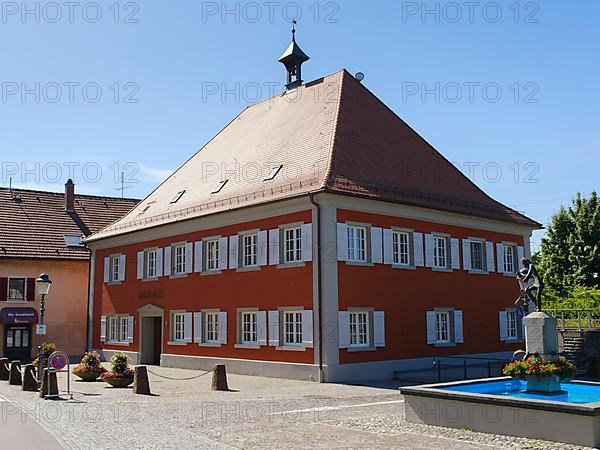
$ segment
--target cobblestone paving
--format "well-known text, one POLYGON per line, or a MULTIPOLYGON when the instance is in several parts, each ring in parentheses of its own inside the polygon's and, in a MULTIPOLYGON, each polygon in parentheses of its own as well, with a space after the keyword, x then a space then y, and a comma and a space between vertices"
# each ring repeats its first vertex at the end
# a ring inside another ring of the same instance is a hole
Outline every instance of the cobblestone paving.
MULTIPOLYGON (((229 375, 230 392, 214 392, 210 390, 210 376, 178 381, 165 378, 190 378, 202 373, 193 371, 152 367, 150 381, 154 396, 137 396, 129 389, 114 389, 102 382, 88 383, 73 381, 74 400, 42 401, 36 394, 23 392, 16 387, 0 381, 0 394, 26 411, 20 420, 35 420, 50 432, 63 447, 105 449, 121 448, 134 449, 229 449, 233 448, 256 449, 320 448, 421 449, 584 449, 568 445, 407 423, 404 419, 402 397, 394 385, 374 387, 326 384, 233 375, 229 375)), ((0 402, 4 414, 13 414, 10 402, 0 402)), ((62 390, 66 386, 65 375, 58 380, 62 390)))

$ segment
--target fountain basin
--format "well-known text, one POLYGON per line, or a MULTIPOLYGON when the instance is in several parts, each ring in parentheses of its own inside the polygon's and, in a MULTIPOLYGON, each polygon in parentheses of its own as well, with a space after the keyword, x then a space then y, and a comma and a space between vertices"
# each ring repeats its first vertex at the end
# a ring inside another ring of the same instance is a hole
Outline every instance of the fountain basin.
POLYGON ((527 382, 505 377, 494 378, 400 388, 405 400, 406 421, 455 428, 465 428, 476 431, 539 439, 596 447, 600 447, 600 383, 573 381, 560 384, 560 391, 553 393, 540 393, 527 391, 527 382))

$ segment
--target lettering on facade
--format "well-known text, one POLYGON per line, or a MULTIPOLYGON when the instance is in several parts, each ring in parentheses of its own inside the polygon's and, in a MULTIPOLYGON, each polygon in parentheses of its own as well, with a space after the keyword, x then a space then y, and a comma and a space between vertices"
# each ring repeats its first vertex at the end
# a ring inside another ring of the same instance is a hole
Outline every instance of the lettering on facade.
POLYGON ((163 298, 164 296, 164 289, 160 288, 159 289, 145 290, 140 291, 138 297, 138 298, 142 299, 146 299, 163 298))

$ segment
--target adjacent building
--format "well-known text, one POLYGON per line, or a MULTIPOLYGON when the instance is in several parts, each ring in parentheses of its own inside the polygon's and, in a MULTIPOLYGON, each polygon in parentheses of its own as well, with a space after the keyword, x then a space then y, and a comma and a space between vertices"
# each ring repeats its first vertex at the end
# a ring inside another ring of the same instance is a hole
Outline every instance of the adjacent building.
POLYGON ((39 300, 35 280, 42 273, 48 273, 53 281, 52 287, 46 301, 45 321, 47 325, 47 333, 42 339, 56 344, 58 349, 74 356, 82 355, 85 350, 87 327, 87 304, 90 254, 82 242, 83 238, 121 218, 137 204, 137 200, 80 195, 75 193, 75 184, 70 180, 65 184, 65 193, 59 193, 19 189, 0 188, 0 336, 2 340, 0 347, 0 355, 9 359, 25 361, 37 353, 38 342, 34 325, 38 323, 39 300))
POLYGON ((89 347, 109 355, 125 351, 134 363, 205 369, 224 362, 230 372, 325 381, 390 378, 394 370, 430 364, 433 355, 508 355, 522 345, 522 325, 513 305, 518 293, 514 277, 521 257, 529 255, 529 238, 539 224, 487 196, 345 69, 304 85, 299 74, 302 63, 308 59, 294 40, 281 59, 288 72, 287 92, 253 105, 242 112, 126 216, 85 240, 92 253, 89 347))

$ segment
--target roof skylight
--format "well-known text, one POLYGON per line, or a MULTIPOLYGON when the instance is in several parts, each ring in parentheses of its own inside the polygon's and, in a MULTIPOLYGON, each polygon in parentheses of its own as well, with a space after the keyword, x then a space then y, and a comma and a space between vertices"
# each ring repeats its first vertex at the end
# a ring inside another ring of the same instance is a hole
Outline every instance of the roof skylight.
POLYGON ((67 247, 82 247, 83 245, 82 241, 82 237, 78 235, 64 235, 64 237, 65 243, 67 247))
POLYGON ((229 181, 227 178, 226 180, 220 181, 218 185, 211 191, 211 194, 216 194, 220 192, 227 183, 229 181))
POLYGON ((170 204, 172 204, 177 203, 186 191, 184 190, 177 192, 177 194, 171 199, 170 204))
POLYGON ((276 165, 278 166, 273 166, 270 170, 269 174, 267 176, 264 180, 265 181, 269 181, 274 179, 281 170, 283 166, 284 165, 276 165))

